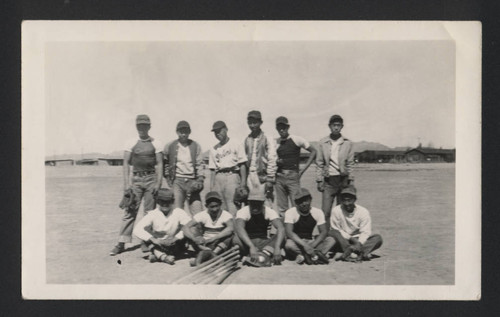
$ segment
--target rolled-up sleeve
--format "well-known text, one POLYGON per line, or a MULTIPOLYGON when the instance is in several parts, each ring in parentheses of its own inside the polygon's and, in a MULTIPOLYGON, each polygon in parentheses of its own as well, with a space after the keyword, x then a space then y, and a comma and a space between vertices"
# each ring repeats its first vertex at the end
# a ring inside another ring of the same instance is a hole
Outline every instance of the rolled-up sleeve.
POLYGON ((138 238, 144 241, 148 241, 152 236, 150 233, 145 230, 145 228, 153 224, 153 213, 150 212, 141 219, 136 225, 133 231, 133 234, 138 238))

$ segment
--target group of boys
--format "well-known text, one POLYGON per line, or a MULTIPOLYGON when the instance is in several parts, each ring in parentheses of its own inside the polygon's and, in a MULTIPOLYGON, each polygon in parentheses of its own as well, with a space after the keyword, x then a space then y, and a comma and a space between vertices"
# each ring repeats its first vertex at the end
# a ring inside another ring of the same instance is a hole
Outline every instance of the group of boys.
POLYGON ((369 211, 356 203, 357 194, 353 182, 352 168, 355 161, 352 142, 342 136, 343 118, 335 114, 329 119, 330 135, 320 140, 317 150, 301 137, 289 134, 290 125, 287 118, 281 116, 276 119, 276 128, 280 136, 276 141, 261 131, 262 119, 260 111, 250 111, 246 119, 250 132, 244 142, 238 142, 228 136, 228 129, 224 121, 216 121, 211 130, 219 142, 209 150, 210 189, 205 198, 204 210, 200 194, 204 187, 205 177, 203 170, 201 146, 189 138, 191 131, 188 121, 180 121, 175 129, 179 138, 161 148, 159 143, 148 134, 151 124, 148 115, 137 115, 136 124, 139 137, 126 148, 124 158, 124 190, 134 194, 138 203, 125 210, 121 225, 119 242, 109 254, 115 255, 125 251, 125 243, 130 242, 133 234, 140 239, 143 252, 147 252, 150 261, 174 264, 176 257, 190 247, 199 255, 190 264, 196 265, 227 250, 233 245, 238 245, 241 256, 246 256, 247 263, 256 266, 267 266, 281 264, 283 248, 286 256, 300 264, 328 264, 328 256, 337 253, 335 260, 356 261, 369 260, 373 251, 382 245, 382 237, 371 233, 371 220, 369 211), (322 210, 311 206, 312 194, 300 185, 300 178, 314 160, 316 164, 317 188, 322 194, 322 210), (145 216, 133 227, 141 200, 144 200, 145 216), (301 166, 300 155, 302 149, 310 152, 307 162, 301 166), (278 212, 271 208, 276 193, 278 212), (168 188, 161 188, 162 177, 167 179, 168 188), (187 201, 189 214, 183 209, 187 201), (337 205, 332 206, 336 197, 337 205))

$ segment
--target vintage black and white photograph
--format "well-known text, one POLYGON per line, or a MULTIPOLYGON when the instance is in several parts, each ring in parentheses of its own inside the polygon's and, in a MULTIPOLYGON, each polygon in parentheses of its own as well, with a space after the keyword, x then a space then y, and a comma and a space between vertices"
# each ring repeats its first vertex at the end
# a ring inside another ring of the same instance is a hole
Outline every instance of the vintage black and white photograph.
POLYGON ((229 21, 195 22, 28 21, 23 23, 23 103, 23 208, 22 212, 23 294, 26 298, 251 299, 480 299, 480 183, 480 122, 481 26, 476 22, 299 22, 229 21))

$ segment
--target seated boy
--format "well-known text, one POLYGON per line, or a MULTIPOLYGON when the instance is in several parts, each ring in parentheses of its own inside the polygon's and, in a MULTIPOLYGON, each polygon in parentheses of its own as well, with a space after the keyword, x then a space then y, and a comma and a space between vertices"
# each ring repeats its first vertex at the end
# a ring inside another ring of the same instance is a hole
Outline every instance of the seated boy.
POLYGON ((143 217, 135 227, 133 232, 135 236, 144 241, 151 251, 149 258, 150 262, 161 261, 173 265, 177 256, 185 250, 185 237, 194 240, 194 236, 189 228, 194 225, 193 220, 187 215, 185 211, 179 208, 174 208, 174 195, 172 191, 168 189, 160 189, 157 194, 157 203, 158 207, 143 217))

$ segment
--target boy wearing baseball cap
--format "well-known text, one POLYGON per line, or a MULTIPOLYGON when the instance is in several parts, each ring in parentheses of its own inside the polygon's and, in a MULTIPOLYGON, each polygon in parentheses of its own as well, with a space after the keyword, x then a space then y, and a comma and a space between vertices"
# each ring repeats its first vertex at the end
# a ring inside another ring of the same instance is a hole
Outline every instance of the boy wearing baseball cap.
MULTIPOLYGON (((121 221, 120 236, 117 245, 110 252, 111 256, 121 253, 125 250, 125 243, 131 242, 133 228, 139 207, 142 200, 144 201, 144 210, 146 213, 155 208, 155 201, 154 196, 161 187, 163 170, 163 157, 161 143, 148 134, 151 127, 151 122, 149 116, 141 114, 136 117, 136 127, 139 138, 129 141, 125 147, 123 168, 124 182, 124 190, 126 195, 130 195, 129 191, 132 191, 136 198, 137 202, 134 208, 127 208, 121 221)), ((148 252, 147 248, 143 245, 143 251, 148 252)))
POLYGON ((336 260, 353 261, 370 260, 371 256, 371 252, 379 248, 383 244, 382 237, 378 234, 372 234, 371 227, 371 219, 369 211, 360 205, 356 204, 357 196, 356 190, 354 186, 350 186, 341 190, 340 196, 341 204, 333 208, 330 220, 331 229, 328 235, 334 238, 336 243, 335 248, 344 253, 336 260))
POLYGON ((174 193, 168 189, 159 189, 157 196, 157 203, 159 207, 144 216, 135 227, 133 233, 148 245, 151 252, 149 256, 150 262, 164 262, 171 265, 175 263, 175 257, 185 250, 185 237, 191 240, 196 240, 189 228, 195 225, 194 221, 188 216, 184 210, 174 207, 174 193))
POLYGON ((247 159, 242 142, 237 142, 233 139, 229 138, 226 124, 222 121, 217 121, 213 124, 212 131, 220 143, 210 148, 209 157, 209 162, 208 166, 211 171, 210 184, 210 190, 220 193, 222 200, 222 208, 228 211, 234 216, 236 213, 237 209, 234 203, 234 194, 236 189, 245 186, 244 180, 246 180, 246 165, 247 159))
POLYGON ((240 255, 250 255, 250 263, 256 263, 261 262, 259 258, 264 257, 263 262, 268 263, 273 262, 277 265, 281 264, 281 249, 284 243, 285 233, 284 227, 282 221, 276 211, 264 205, 265 198, 264 193, 259 192, 249 193, 248 200, 248 205, 238 211, 235 220, 235 230, 236 234, 234 239, 234 243, 240 246, 240 255), (277 232, 272 238, 268 238, 268 228, 270 222, 276 228, 277 232))
POLYGON ((230 248, 234 230, 233 217, 228 211, 222 209, 222 198, 218 192, 213 191, 206 193, 205 200, 205 205, 207 209, 195 215, 193 219, 197 226, 191 228, 195 237, 194 241, 196 249, 200 251, 196 260, 194 263, 197 265, 212 257, 225 251, 230 248))
POLYGON ((316 160, 316 179, 318 191, 322 192, 322 209, 324 213, 327 224, 329 223, 330 215, 334 200, 336 199, 336 205, 340 204, 339 196, 342 189, 355 181, 352 172, 354 161, 354 156, 353 143, 342 135, 341 131, 343 127, 343 118, 339 115, 332 115, 328 125, 331 132, 329 136, 325 137, 319 141, 318 146, 316 160))
POLYGON ((286 117, 281 116, 276 119, 276 129, 280 136, 276 141, 277 157, 278 155, 277 164, 276 184, 275 187, 276 191, 277 209, 282 216, 289 207, 289 199, 291 207, 294 207, 294 195, 300 188, 300 179, 303 174, 308 168, 314 160, 316 156, 316 152, 315 148, 311 146, 307 140, 299 136, 289 134, 290 125, 286 117), (300 154, 302 148, 310 152, 308 159, 303 168, 300 168, 300 154))
POLYGON ((277 155, 274 140, 265 135, 261 128, 263 122, 260 111, 253 110, 248 113, 247 122, 249 128, 251 132, 245 139, 245 152, 247 156, 247 160, 248 174, 246 182, 249 189, 250 194, 264 194, 268 205, 271 206, 273 197, 273 188, 275 181, 277 155))
POLYGON ((188 138, 191 132, 189 123, 183 120, 178 122, 176 129, 178 139, 171 142, 164 146, 164 151, 165 177, 169 186, 174 192, 176 208, 183 208, 187 200, 191 216, 202 210, 202 206, 200 193, 203 189, 205 179, 202 167, 202 153, 201 146, 196 142, 188 138))
POLYGON ((313 264, 312 258, 318 256, 324 260, 323 265, 328 263, 326 256, 327 252, 332 248, 335 243, 333 238, 328 236, 328 231, 323 212, 319 209, 311 206, 312 197, 309 191, 303 187, 295 194, 295 200, 296 206, 287 210, 285 214, 285 228, 288 239, 286 240, 285 247, 287 254, 293 258, 296 258, 296 262, 301 265, 304 261, 308 264, 313 264), (318 225, 319 235, 313 239, 313 230, 318 225))

